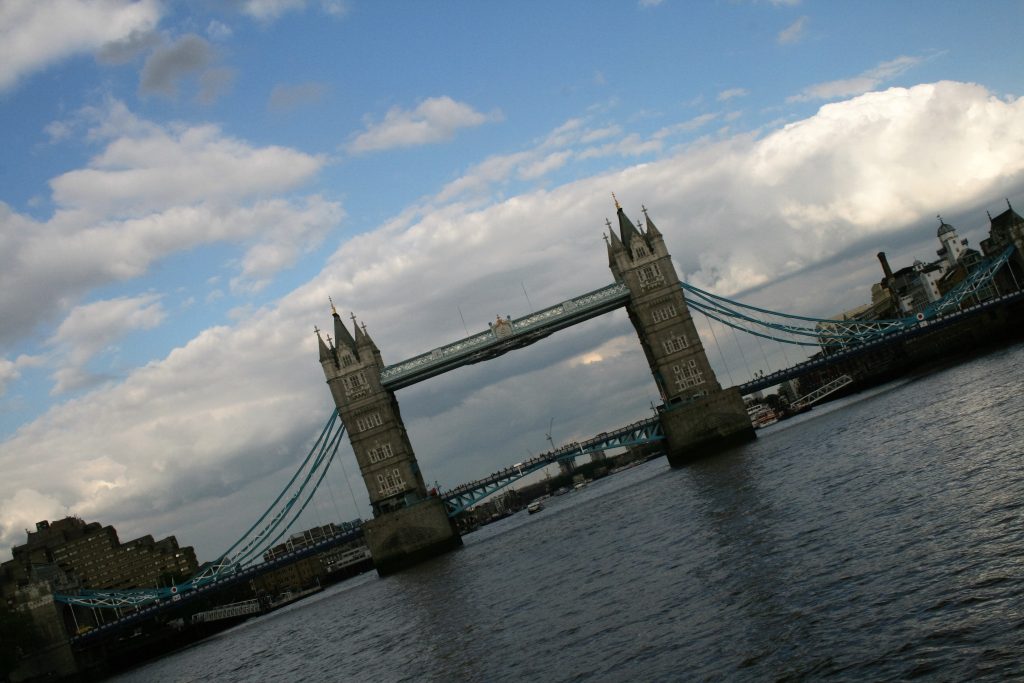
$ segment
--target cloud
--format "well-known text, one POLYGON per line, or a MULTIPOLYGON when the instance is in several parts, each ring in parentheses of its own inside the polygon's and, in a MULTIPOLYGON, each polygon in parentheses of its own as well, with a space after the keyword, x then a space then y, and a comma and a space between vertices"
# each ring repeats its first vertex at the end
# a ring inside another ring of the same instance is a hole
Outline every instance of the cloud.
POLYGON ((345 0, 321 0, 320 5, 321 11, 326 14, 337 18, 341 18, 347 15, 350 10, 350 4, 345 0))
POLYGON ((233 35, 233 31, 230 26, 216 20, 211 20, 206 29, 206 34, 213 40, 226 40, 233 35))
POLYGON ((798 42, 802 39, 807 24, 809 20, 807 16, 801 16, 777 35, 777 42, 783 45, 794 44, 798 42))
POLYGON ((407 111, 395 106, 389 110, 382 121, 376 122, 368 119, 366 131, 356 135, 347 147, 350 153, 357 154, 450 141, 458 130, 481 125, 489 121, 501 121, 501 114, 497 112, 487 115, 478 112, 467 104, 458 102, 447 96, 425 99, 415 108, 407 111))
POLYGON ((7 2, 0 6, 0 92, 10 89, 24 77, 69 57, 90 52, 121 41, 129 41, 134 36, 143 35, 155 28, 162 15, 162 5, 156 0, 101 0, 97 2, 87 2, 83 0, 36 0, 32 2, 7 2))
POLYGON ((901 56, 891 60, 883 62, 855 77, 816 84, 803 89, 799 94, 787 98, 787 102, 809 101, 819 99, 834 99, 853 96, 865 93, 871 90, 914 67, 930 59, 930 57, 912 56, 901 56))
POLYGON ((320 101, 327 90, 326 84, 315 82, 308 82, 294 85, 280 84, 274 86, 269 97, 268 108, 274 111, 288 111, 303 106, 314 104, 320 101))
POLYGON ((635 157, 655 154, 661 151, 671 137, 692 133, 717 118, 718 114, 709 113, 659 129, 646 138, 634 133, 627 133, 618 125, 594 125, 586 118, 571 118, 550 133, 533 148, 504 155, 495 155, 471 167, 457 179, 448 183, 437 195, 436 201, 448 202, 457 198, 479 200, 498 186, 507 191, 510 180, 539 181, 555 171, 575 162, 581 162, 604 157, 635 157))
MULTIPOLYGON (((298 461, 333 407, 318 364, 312 324, 329 325, 328 294, 344 312, 355 309, 391 364, 463 336, 460 310, 473 333, 497 313, 519 316, 531 310, 520 290, 524 282, 534 306, 542 307, 603 286, 611 280, 600 238, 614 191, 634 218, 643 201, 664 235, 681 277, 723 295, 757 291, 753 301, 809 315, 832 313, 865 301, 870 278, 853 287, 847 273, 861 267, 877 269, 873 254, 888 242, 924 232, 924 249, 934 250, 933 216, 976 208, 979 202, 1024 192, 1024 99, 1001 99, 977 85, 944 82, 875 92, 821 107, 815 115, 768 133, 699 140, 666 155, 552 187, 537 188, 485 202, 430 198, 338 246, 320 273, 278 300, 241 313, 233 325, 213 327, 122 379, 54 408, 0 444, 0 501, 33 489, 49 505, 116 524, 126 535, 168 526, 207 559, 266 507, 265 493, 298 461), (768 284, 797 283, 780 299, 768 284), (218 529, 206 528, 198 517, 217 518, 218 529)), ((449 485, 474 478, 545 446, 544 431, 555 416, 558 441, 587 436, 648 414, 655 388, 626 314, 617 311, 490 362, 469 366, 402 391, 398 399, 425 477, 449 485)), ((495 175, 512 174, 556 151, 576 151, 587 122, 574 120, 529 149, 497 160, 495 175), (564 146, 544 147, 550 137, 564 146)), ((5 542, 19 538, 21 519, 9 505, 0 512, 5 542)), ((357 476, 352 481, 361 507, 366 499, 357 476)), ((341 451, 354 474, 350 450, 341 451)))
POLYGON ((96 53, 96 58, 99 63, 103 64, 118 65, 130 62, 145 52, 159 44, 161 39, 155 31, 143 30, 137 30, 124 37, 101 46, 96 53))
POLYGON ((93 121, 87 137, 103 147, 86 168, 70 171, 50 180, 57 211, 43 222, 15 212, 0 202, 0 320, 0 348, 6 347, 88 295, 93 288, 142 276, 153 264, 171 254, 214 242, 237 244, 242 250, 233 284, 237 291, 255 291, 266 285, 277 268, 285 267, 317 244, 342 218, 341 206, 317 195, 280 197, 316 176, 325 160, 283 147, 257 147, 224 135, 217 126, 173 124, 162 126, 136 117, 120 103, 112 100, 103 108, 83 113, 80 118, 93 121), (34 293, 30 299, 19 294, 27 288, 34 293))
POLYGON ((276 19, 285 13, 291 11, 299 10, 305 7, 305 0, 245 0, 242 6, 242 11, 255 19, 262 21, 271 21, 276 19))
POLYGON ((195 100, 203 104, 211 104, 229 89, 230 85, 234 82, 236 74, 235 70, 227 67, 219 67, 205 70, 199 77, 200 88, 195 100))
POLYGON ((147 58, 141 73, 140 90, 145 94, 157 94, 172 97, 177 96, 179 82, 188 77, 202 72, 213 62, 215 55, 213 49, 206 40, 194 34, 187 34, 176 41, 158 48, 147 58))
POLYGON ((719 102, 727 101, 737 97, 742 97, 748 95, 748 90, 741 88, 731 88, 719 92, 716 98, 719 102))
POLYGON ((62 518, 65 513, 65 509, 56 498, 44 494, 32 488, 25 487, 8 493, 0 498, 0 538, 12 539, 11 545, 15 543, 24 543, 24 533, 35 529, 35 523, 42 520, 62 518))
POLYGON ((94 302, 74 308, 63 321, 49 341, 50 345, 60 349, 61 360, 56 364, 54 395, 77 389, 92 383, 96 379, 85 367, 98 354, 131 331, 150 329, 160 324, 167 317, 156 295, 150 294, 133 297, 124 297, 94 302))
POLYGON ((208 124, 188 126, 181 124, 159 126, 136 117, 119 102, 111 102, 106 109, 92 112, 99 120, 90 131, 91 138, 107 141, 106 147, 89 161, 89 167, 64 173, 50 181, 54 200, 63 208, 87 210, 98 215, 133 215, 200 201, 231 201, 288 190, 307 180, 321 168, 326 160, 286 148, 274 146, 255 148, 241 141, 224 135, 218 126, 208 124))
POLYGON ((47 135, 51 144, 54 144, 69 138, 73 132, 72 126, 66 122, 62 121, 55 121, 45 126, 44 131, 47 135))
MULTIPOLYGON (((255 19, 265 23, 272 22, 288 12, 305 10, 307 4, 305 0, 245 0, 242 5, 242 12, 255 19)), ((323 13, 336 18, 346 17, 349 11, 349 3, 344 0, 320 0, 318 6, 323 13)))

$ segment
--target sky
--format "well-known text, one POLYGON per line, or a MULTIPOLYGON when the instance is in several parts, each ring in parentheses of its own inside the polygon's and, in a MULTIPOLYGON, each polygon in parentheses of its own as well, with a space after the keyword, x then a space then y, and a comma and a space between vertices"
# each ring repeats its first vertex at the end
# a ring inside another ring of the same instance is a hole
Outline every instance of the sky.
MULTIPOLYGON (((1024 2, 747 0, 400 2, 358 0, 1 0, 0 5, 0 541, 0 560, 38 521, 72 514, 118 527, 122 539, 173 534, 208 561, 248 528, 286 482, 334 409, 319 363, 314 326, 331 329, 329 296, 346 320, 354 312, 391 364, 484 329, 496 314, 519 316, 611 283, 602 234, 617 197, 635 221, 645 206, 663 234, 681 278, 701 288, 776 310, 826 318, 867 302, 882 250, 895 268, 934 258, 939 214, 976 247, 1008 200, 1024 207, 1024 53, 1019 38, 1024 2)), ((657 393, 631 325, 621 310, 564 331, 523 350, 403 389, 396 394, 425 479, 449 489, 547 449, 549 424, 556 445, 648 417, 657 393)), ((331 491, 309 523, 370 516, 367 496, 346 443, 331 491)), ((765 367, 739 341, 705 339, 713 366, 726 387, 765 367)))

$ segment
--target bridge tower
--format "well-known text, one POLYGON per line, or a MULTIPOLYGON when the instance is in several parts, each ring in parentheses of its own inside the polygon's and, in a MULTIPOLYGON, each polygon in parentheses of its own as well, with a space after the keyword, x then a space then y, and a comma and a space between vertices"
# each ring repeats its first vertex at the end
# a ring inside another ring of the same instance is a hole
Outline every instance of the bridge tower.
POLYGON ((708 360, 683 294, 681 285, 662 235, 644 209, 646 230, 642 231, 628 218, 617 200, 618 235, 607 222, 610 234, 607 240, 609 264, 616 281, 625 283, 632 294, 626 308, 638 336, 663 401, 659 411, 668 446, 668 460, 672 466, 680 466, 690 461, 756 437, 738 388, 722 389, 708 360))
POLYGON ((374 518, 364 524, 364 533, 378 572, 385 575, 463 545, 457 528, 449 519, 444 504, 438 497, 429 495, 409 440, 394 393, 382 387, 379 373, 384 366, 379 349, 365 329, 354 322, 354 335, 349 332, 332 304, 335 339, 325 343, 317 330, 320 360, 329 388, 347 432, 369 496, 374 518))

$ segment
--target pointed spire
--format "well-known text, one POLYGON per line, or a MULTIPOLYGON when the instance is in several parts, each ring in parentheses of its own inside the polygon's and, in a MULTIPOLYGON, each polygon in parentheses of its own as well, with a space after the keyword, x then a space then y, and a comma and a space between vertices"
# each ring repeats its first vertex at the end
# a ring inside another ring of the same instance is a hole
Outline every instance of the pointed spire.
POLYGON ((633 239, 640 239, 642 238, 636 227, 626 215, 620 205, 616 201, 617 207, 617 213, 619 225, 619 230, 622 243, 628 250, 631 250, 631 243, 633 239))
POLYGON ((620 250, 624 248, 623 244, 619 237, 613 229, 612 231, 610 221, 608 225, 609 229, 610 241, 610 246, 612 250, 620 250))
POLYGON ((330 360, 336 360, 335 356, 331 349, 330 350, 321 337, 320 331, 318 327, 313 327, 318 340, 319 354, 319 359, 321 363, 330 360))
POLYGON ((356 316, 353 311, 350 316, 353 323, 353 329, 354 343, 357 348, 363 345, 364 341, 364 335, 357 320, 356 316))
POLYGON ((366 346, 375 351, 377 350, 376 344, 373 341, 366 328, 365 322, 355 325, 355 338, 357 349, 366 346))
POLYGON ((662 236, 660 232, 656 227, 654 223, 650 218, 646 207, 642 205, 642 211, 645 217, 646 231, 648 239, 655 238, 661 238, 662 236))
POLYGON ((351 335, 345 327, 332 301, 331 302, 332 315, 334 322, 334 330, 336 347, 346 347, 350 351, 355 352, 355 344, 351 335))

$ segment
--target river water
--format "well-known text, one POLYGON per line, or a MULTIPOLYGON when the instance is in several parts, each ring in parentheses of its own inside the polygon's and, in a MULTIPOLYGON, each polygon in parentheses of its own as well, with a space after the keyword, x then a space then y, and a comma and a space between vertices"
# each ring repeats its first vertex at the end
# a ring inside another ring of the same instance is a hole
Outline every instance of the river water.
POLYGON ((539 515, 518 514, 466 536, 464 549, 386 579, 366 574, 117 678, 121 681, 638 681, 814 679, 855 680, 960 680, 1024 678, 1024 344, 961 364, 865 392, 762 430, 757 441, 683 469, 671 470, 663 458, 603 479, 579 491, 551 499, 539 515))

